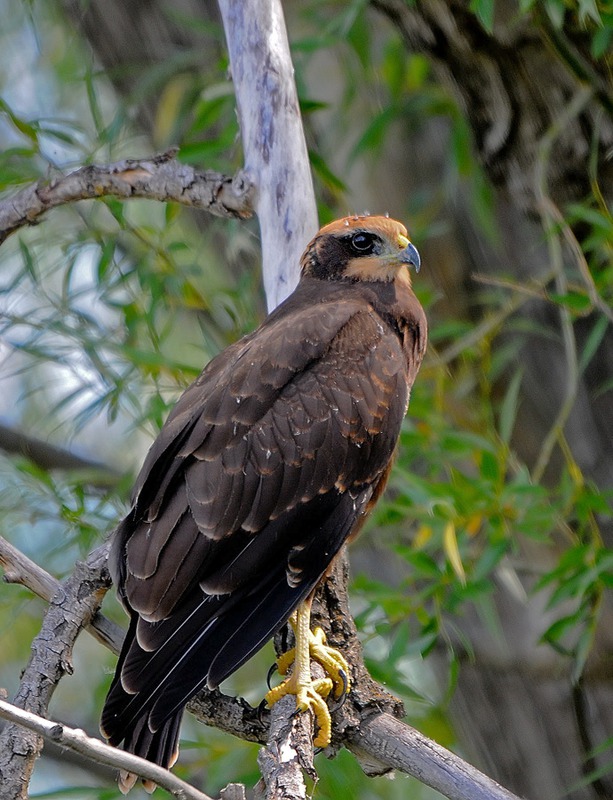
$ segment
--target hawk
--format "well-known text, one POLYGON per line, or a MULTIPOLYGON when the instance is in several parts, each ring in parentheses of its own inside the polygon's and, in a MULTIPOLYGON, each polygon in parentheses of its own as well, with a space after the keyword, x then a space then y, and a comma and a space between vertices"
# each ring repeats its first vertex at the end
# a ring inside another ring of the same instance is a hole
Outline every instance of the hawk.
MULTIPOLYGON (((426 349, 427 327, 424 312, 411 287, 409 266, 419 269, 420 258, 402 223, 380 216, 352 216, 324 226, 305 249, 298 288, 255 330, 216 356, 180 398, 147 455, 133 491, 132 508, 115 533, 109 565, 121 601, 131 621, 102 715, 101 730, 110 743, 169 767, 177 759, 179 727, 184 706, 203 686, 217 687, 289 621, 295 629, 296 648, 281 664, 284 672, 293 661, 292 676, 266 695, 269 706, 285 693, 295 694, 298 710, 313 709, 320 730, 314 743, 325 746, 330 740, 330 718, 325 698, 330 692, 339 695, 348 688, 347 665, 340 653, 326 646, 322 631, 309 631, 310 600, 343 545, 356 533, 385 486, 414 380, 426 349), (311 681, 309 658, 319 659, 330 677, 311 681)), ((136 776, 122 774, 119 786, 127 792, 136 776)))

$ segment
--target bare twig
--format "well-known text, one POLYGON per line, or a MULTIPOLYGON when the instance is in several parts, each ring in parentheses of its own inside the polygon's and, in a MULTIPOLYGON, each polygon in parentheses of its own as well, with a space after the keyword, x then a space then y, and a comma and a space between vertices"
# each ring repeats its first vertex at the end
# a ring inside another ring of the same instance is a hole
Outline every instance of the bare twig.
POLYGON ((457 756, 385 712, 363 720, 350 736, 348 746, 356 755, 379 761, 382 765, 411 774, 423 783, 435 789, 452 800, 518 800, 517 796, 508 791, 457 756))
POLYGON ((181 800, 212 800, 209 796, 199 791, 167 770, 147 760, 110 746, 100 740, 90 737, 83 731, 54 722, 22 709, 0 699, 0 716, 53 742, 81 754, 98 763, 134 773, 142 778, 153 782, 181 800))
MULTIPOLYGON (((0 565, 4 570, 4 582, 20 584, 31 590, 36 595, 49 602, 61 591, 62 587, 61 583, 2 537, 0 537, 0 565)), ((97 611, 86 628, 94 637, 115 654, 119 654, 124 636, 124 631, 116 624, 97 611)), ((108 547, 104 545, 103 553, 108 553, 108 547)))
POLYGON ((208 211, 218 216, 243 218, 252 215, 251 196, 253 188, 243 172, 232 178, 215 172, 198 170, 175 159, 176 149, 166 153, 148 158, 126 160, 106 165, 89 165, 46 182, 42 181, 27 187, 10 197, 0 201, 0 244, 11 234, 22 227, 36 223, 45 212, 53 208, 80 200, 111 196, 127 199, 137 197, 161 201, 172 201, 208 211))
POLYGON ((47 470, 78 470, 81 477, 87 475, 87 485, 107 488, 117 485, 121 475, 106 464, 81 457, 67 450, 60 448, 16 430, 6 425, 0 424, 0 449, 11 454, 19 454, 24 456, 41 468, 47 470))
POLYGON ((4 570, 3 580, 7 583, 20 584, 31 590, 34 594, 50 603, 61 587, 61 583, 2 537, 0 537, 0 565, 4 570))
MULTIPOLYGON (((543 228, 547 233, 547 243, 557 291, 561 296, 567 293, 567 284, 560 238, 555 229, 556 216, 554 212, 555 205, 549 196, 547 172, 550 163, 552 146, 571 121, 579 115, 593 95, 592 89, 581 87, 571 101, 554 121, 539 143, 538 156, 535 163, 534 188, 537 206, 542 222, 543 228)), ((560 317, 567 368, 565 397, 554 421, 542 444, 532 475, 535 482, 540 481, 548 464, 555 445, 563 433, 564 427, 575 403, 579 382, 579 374, 575 335, 571 316, 567 307, 560 305, 560 317)))

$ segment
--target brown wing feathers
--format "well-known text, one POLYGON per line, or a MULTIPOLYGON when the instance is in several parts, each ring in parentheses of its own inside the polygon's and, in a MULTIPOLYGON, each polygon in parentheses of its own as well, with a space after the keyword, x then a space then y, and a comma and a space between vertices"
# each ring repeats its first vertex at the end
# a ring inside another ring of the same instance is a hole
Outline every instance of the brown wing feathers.
MULTIPOLYGON (((132 621, 103 713, 102 728, 110 742, 167 765, 175 756, 182 707, 201 686, 219 684, 270 638, 314 587, 364 514, 386 471, 395 446, 408 399, 408 349, 417 346, 387 324, 378 306, 379 286, 353 279, 349 282, 312 275, 317 260, 312 254, 299 288, 259 329, 216 357, 179 401, 147 457, 135 488, 133 509, 121 525, 112 548, 111 570, 132 621)), ((411 315, 417 308, 418 352, 409 358, 421 361, 425 339, 423 313, 410 292, 411 315)), ((405 283, 393 297, 401 304, 405 283)))

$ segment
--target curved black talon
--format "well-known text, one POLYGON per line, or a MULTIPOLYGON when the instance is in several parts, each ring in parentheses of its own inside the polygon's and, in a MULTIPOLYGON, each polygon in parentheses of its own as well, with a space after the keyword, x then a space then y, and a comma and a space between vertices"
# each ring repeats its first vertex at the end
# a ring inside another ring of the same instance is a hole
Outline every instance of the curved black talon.
POLYGON ((269 669, 267 674, 266 681, 269 690, 273 689, 272 688, 271 683, 271 679, 275 672, 278 671, 278 665, 275 661, 269 669))
POLYGON ((348 677, 343 669, 339 669, 338 673, 342 681, 343 685, 341 694, 335 704, 329 707, 330 713, 334 713, 339 710, 343 706, 346 701, 348 694, 348 677))
POLYGON ((267 702, 265 698, 264 698, 257 707, 256 713, 257 715, 258 720, 262 725, 263 723, 262 715, 265 710, 266 710, 267 704, 267 702))

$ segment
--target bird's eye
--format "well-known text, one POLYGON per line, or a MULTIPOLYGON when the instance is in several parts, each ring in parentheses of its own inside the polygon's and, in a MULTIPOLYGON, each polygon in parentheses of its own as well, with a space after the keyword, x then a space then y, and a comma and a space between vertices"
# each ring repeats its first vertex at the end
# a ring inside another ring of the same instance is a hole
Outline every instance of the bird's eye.
POLYGON ((354 234, 351 238, 351 245, 354 250, 355 251, 362 255, 373 252, 377 238, 371 234, 363 232, 354 234))

